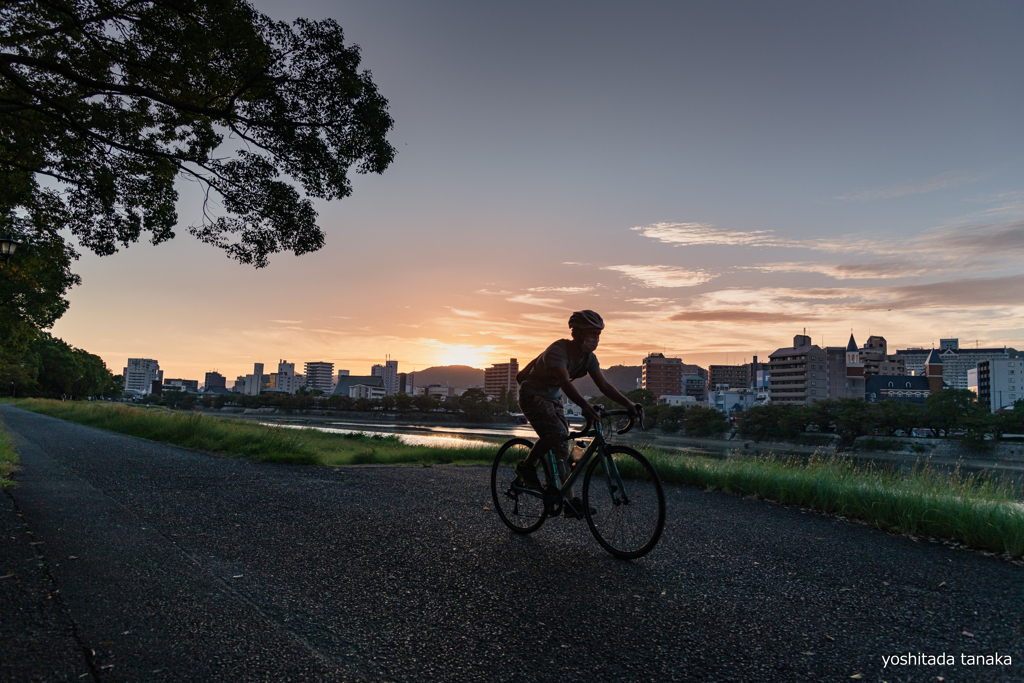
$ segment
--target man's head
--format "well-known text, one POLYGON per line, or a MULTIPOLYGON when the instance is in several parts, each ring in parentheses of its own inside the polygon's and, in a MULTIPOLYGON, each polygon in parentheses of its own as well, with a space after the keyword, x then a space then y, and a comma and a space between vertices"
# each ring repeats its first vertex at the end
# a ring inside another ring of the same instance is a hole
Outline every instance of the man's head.
POLYGON ((572 313, 568 323, 572 333, 572 339, 581 345, 584 350, 592 352, 597 348, 604 323, 600 315, 591 310, 583 310, 572 313))

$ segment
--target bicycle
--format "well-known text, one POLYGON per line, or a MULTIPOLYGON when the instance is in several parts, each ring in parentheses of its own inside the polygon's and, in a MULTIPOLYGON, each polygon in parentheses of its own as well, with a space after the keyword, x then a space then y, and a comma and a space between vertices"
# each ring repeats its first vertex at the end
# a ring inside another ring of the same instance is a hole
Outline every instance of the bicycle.
MULTIPOLYGON (((665 499, 660 479, 648 460, 634 449, 610 444, 605 440, 601 420, 593 424, 589 419, 582 431, 569 434, 567 441, 585 437, 593 437, 581 458, 572 462, 566 461, 567 476, 561 486, 557 485, 558 462, 551 450, 541 460, 543 471, 541 491, 525 487, 516 479, 515 466, 525 458, 534 444, 525 438, 513 438, 501 446, 492 465, 491 488, 495 508, 503 522, 514 532, 526 535, 537 530, 549 516, 558 516, 567 503, 566 496, 583 471, 582 504, 587 524, 598 543, 614 556, 625 559, 639 558, 654 548, 661 536, 665 520, 665 499)), ((626 410, 605 411, 602 406, 594 406, 604 418, 629 414, 626 410)), ((616 432, 621 435, 633 428, 635 420, 632 416, 626 427, 616 432)))

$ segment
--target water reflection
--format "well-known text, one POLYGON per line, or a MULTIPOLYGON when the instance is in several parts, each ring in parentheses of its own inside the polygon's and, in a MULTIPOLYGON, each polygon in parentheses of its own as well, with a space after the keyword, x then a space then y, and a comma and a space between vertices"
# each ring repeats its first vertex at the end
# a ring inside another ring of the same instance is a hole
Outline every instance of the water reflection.
POLYGON ((264 422, 260 424, 296 429, 312 429, 328 433, 347 434, 361 433, 370 436, 395 436, 405 444, 449 448, 491 448, 513 436, 536 437, 529 427, 524 431, 519 426, 510 426, 509 430, 493 429, 451 428, 439 429, 425 426, 408 427, 389 429, 378 424, 344 423, 346 427, 313 425, 294 425, 264 422), (468 439, 464 435, 476 435, 498 437, 494 440, 468 439), (420 432, 436 432, 450 435, 444 436, 424 434, 420 432))

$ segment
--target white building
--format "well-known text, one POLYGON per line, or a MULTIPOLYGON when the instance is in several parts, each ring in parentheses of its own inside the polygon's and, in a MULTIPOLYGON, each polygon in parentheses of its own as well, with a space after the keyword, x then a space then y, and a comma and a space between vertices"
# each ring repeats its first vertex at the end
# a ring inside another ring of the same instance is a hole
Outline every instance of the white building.
POLYGON ((980 404, 986 407, 991 413, 1003 408, 1012 409, 1016 401, 1024 399, 1024 360, 1018 359, 995 359, 979 362, 977 369, 978 395, 980 404))
POLYGON ((274 379, 274 389, 277 391, 294 395, 300 386, 294 371, 295 364, 283 360, 279 360, 278 369, 274 379))
POLYGON ((698 399, 694 396, 686 395, 663 395, 658 398, 658 405, 681 406, 687 407, 699 405, 698 399))
MULTIPOLYGON (((249 374, 240 379, 242 380, 241 393, 254 396, 259 394, 264 384, 264 367, 263 363, 254 363, 254 370, 253 374, 249 374)), ((236 386, 239 384, 236 381, 236 386)))
POLYGON ((743 411, 755 405, 757 398, 756 391, 744 389, 731 389, 722 384, 717 389, 708 392, 708 407, 715 409, 728 415, 734 413, 743 411))
POLYGON ((359 384, 349 385, 349 396, 354 399, 366 398, 367 399, 379 399, 385 397, 386 393, 384 387, 369 384, 359 384))
POLYGON ((316 361, 318 362, 306 362, 304 371, 306 381, 305 385, 310 391, 319 390, 326 394, 330 394, 337 383, 334 380, 334 363, 316 361))
POLYGON ((159 369, 159 364, 157 360, 141 358, 129 358, 127 366, 123 369, 124 387, 124 392, 140 395, 146 395, 152 393, 152 385, 155 380, 163 384, 163 371, 159 369))
POLYGON ((392 395, 399 392, 398 371, 398 361, 387 359, 385 365, 376 364, 371 367, 371 376, 383 378, 385 389, 387 395, 392 395))
POLYGON ((460 396, 466 391, 465 389, 450 387, 439 384, 432 384, 422 387, 415 387, 416 395, 423 395, 430 396, 443 401, 447 400, 451 397, 460 396))

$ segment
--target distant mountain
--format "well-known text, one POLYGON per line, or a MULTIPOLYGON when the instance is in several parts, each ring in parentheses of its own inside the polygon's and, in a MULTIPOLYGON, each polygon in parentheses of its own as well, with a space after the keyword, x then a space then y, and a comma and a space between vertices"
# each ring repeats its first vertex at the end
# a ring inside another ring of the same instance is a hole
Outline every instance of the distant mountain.
POLYGON ((431 384, 445 384, 450 387, 465 389, 477 386, 482 386, 484 382, 485 371, 465 365, 453 365, 426 368, 415 372, 414 383, 417 388, 431 384))
MULTIPOLYGON (((642 374, 642 366, 629 366, 617 365, 602 369, 603 374, 610 383, 624 393, 636 389, 642 374)), ((590 377, 586 376, 573 382, 582 395, 594 397, 601 396, 600 392, 590 377)))

